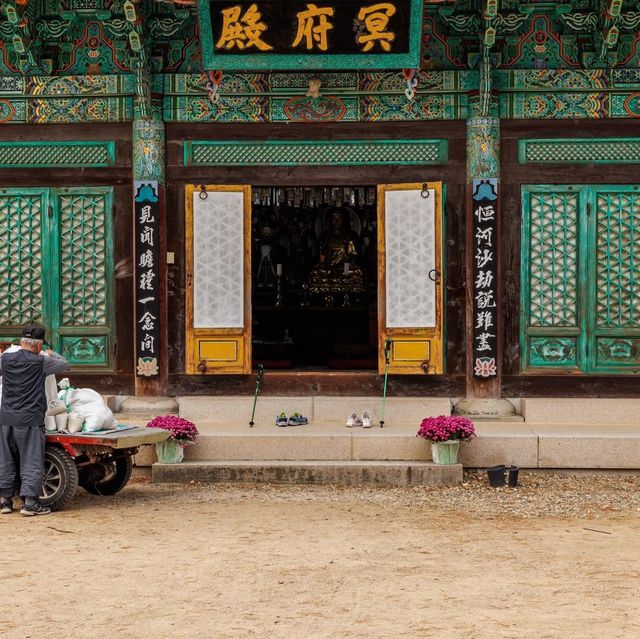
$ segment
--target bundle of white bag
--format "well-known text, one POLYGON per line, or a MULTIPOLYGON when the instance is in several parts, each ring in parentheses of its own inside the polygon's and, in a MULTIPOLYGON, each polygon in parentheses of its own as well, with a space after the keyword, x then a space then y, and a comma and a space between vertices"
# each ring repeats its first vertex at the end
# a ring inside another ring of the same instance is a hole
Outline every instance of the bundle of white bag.
MULTIPOLYGON (((81 432, 92 432, 116 429, 117 422, 101 395, 94 390, 85 388, 80 389, 72 387, 68 379, 65 378, 57 384, 61 390, 58 394, 58 400, 63 403, 65 413, 61 412, 55 416, 57 431, 65 430, 71 433, 81 432)), ((59 406, 50 406, 54 402, 50 402, 49 413, 59 410, 59 406)))

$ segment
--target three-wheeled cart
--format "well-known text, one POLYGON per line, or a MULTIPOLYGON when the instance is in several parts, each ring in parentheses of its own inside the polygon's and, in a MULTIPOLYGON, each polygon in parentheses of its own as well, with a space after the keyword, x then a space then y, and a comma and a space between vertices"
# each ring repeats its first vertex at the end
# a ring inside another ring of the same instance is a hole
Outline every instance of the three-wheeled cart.
POLYGON ((131 477, 133 465, 133 457, 141 446, 164 442, 171 435, 167 430, 153 428, 137 427, 108 433, 78 434, 47 433, 46 438, 43 491, 41 503, 56 511, 63 508, 75 494, 78 486, 95 495, 112 495, 123 489, 131 477))

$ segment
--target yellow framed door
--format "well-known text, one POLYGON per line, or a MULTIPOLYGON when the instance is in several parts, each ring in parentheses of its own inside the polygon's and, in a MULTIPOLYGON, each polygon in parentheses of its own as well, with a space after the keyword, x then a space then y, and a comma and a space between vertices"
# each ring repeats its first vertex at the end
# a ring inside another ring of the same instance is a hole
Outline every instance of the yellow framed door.
POLYGON ((387 184, 378 186, 378 296, 379 372, 383 374, 388 356, 390 374, 443 374, 442 312, 443 306, 442 261, 442 182, 406 184, 387 184))
POLYGON ((251 370, 251 187, 247 185, 186 185, 186 255, 187 265, 186 298, 186 344, 186 372, 190 374, 249 374, 251 370))

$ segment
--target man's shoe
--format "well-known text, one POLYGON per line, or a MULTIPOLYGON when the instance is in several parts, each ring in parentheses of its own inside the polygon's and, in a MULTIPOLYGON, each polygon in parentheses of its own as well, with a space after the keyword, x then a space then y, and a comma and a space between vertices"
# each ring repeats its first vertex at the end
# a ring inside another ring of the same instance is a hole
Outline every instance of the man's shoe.
POLYGON ((288 420, 287 415, 283 412, 276 416, 275 422, 277 426, 282 427, 286 427, 288 424, 288 420))
POLYGON ((12 500, 8 499, 2 499, 0 502, 0 514, 11 514, 13 509, 13 504, 12 500))
POLYGON ((346 426, 350 428, 359 427, 363 426, 361 418, 355 413, 352 413, 348 418, 346 422, 346 426))
POLYGON ((367 411, 363 412, 362 421, 363 428, 371 428, 372 426, 372 422, 370 413, 367 411))
POLYGON ((22 515, 29 516, 42 515, 46 515, 51 513, 51 509, 38 503, 28 505, 25 503, 20 512, 22 515))
POLYGON ((308 425, 308 419, 304 416, 299 413, 295 412, 288 419, 288 426, 293 426, 308 425))

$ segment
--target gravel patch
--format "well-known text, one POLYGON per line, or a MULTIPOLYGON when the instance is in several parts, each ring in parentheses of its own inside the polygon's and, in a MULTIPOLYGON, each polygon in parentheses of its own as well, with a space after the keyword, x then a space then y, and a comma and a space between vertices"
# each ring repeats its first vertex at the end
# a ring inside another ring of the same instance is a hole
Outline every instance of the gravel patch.
POLYGON ((238 484, 208 484, 200 483, 155 485, 140 477, 116 499, 123 506, 129 501, 148 502, 178 499, 182 501, 220 502, 250 500, 260 502, 306 502, 311 501, 374 504, 389 508, 408 507, 435 509, 441 511, 451 511, 490 518, 513 518, 572 517, 589 518, 610 517, 613 513, 640 512, 640 476, 612 474, 600 475, 576 475, 520 472, 518 488, 493 488, 489 486, 485 473, 481 471, 468 471, 461 486, 445 487, 420 486, 410 487, 378 487, 366 485, 355 487, 316 485, 238 484))

